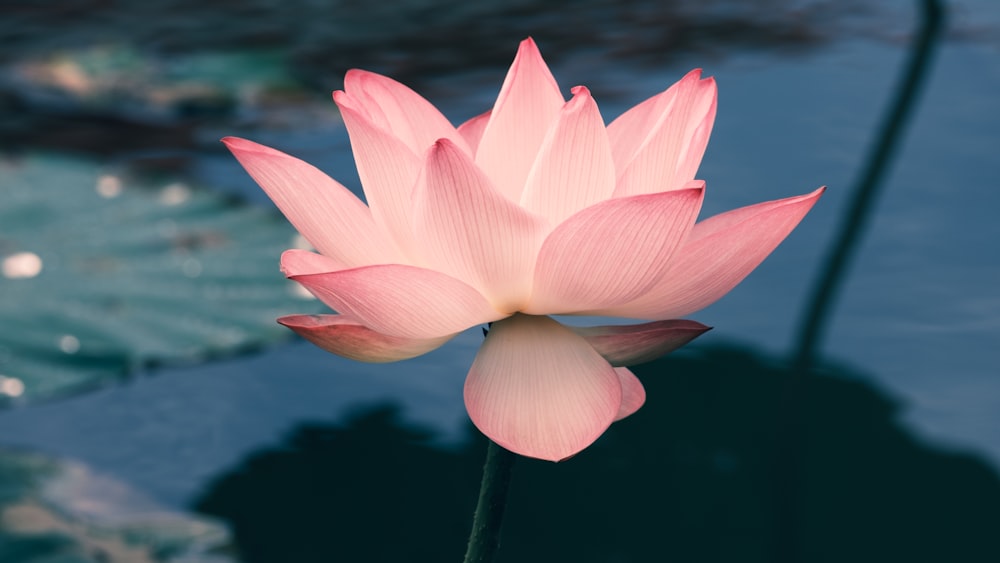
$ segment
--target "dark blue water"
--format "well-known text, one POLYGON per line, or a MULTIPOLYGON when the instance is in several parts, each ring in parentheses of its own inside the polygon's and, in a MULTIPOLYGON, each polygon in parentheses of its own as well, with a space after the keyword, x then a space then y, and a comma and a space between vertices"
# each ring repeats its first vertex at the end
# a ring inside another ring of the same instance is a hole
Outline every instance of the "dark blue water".
MULTIPOLYGON (((874 387, 902 404, 898 417, 917 441, 939 451, 971 453, 1000 468, 1000 232, 998 179, 1000 175, 1000 44, 978 35, 973 40, 950 39, 938 53, 929 82, 886 185, 822 346, 822 357, 851 367, 874 387)), ((728 50, 723 56, 682 55, 655 69, 621 62, 590 64, 586 54, 559 53, 553 71, 564 88, 583 83, 594 91, 606 120, 662 89, 696 65, 717 78, 721 95, 716 126, 699 176, 709 183, 703 216, 760 201, 804 193, 824 184, 831 187, 812 213, 772 257, 730 295, 692 318, 715 327, 693 349, 736 343, 775 358, 789 357, 804 303, 844 211, 846 200, 905 59, 906 38, 897 40, 844 39, 802 54, 728 50)), ((369 365, 345 361, 298 342, 255 356, 202 366, 163 370, 127 385, 56 403, 0 413, 0 444, 22 445, 84 461, 174 506, 183 506, 203 491, 207 480, 231 470, 255 449, 276 447, 287 433, 305 420, 335 422, 362 407, 388 401, 403 405, 404 419, 436 429, 443 444, 463 439, 466 422, 460 386, 482 336, 477 329, 466 332, 442 349, 403 364, 369 365)), ((260 131, 255 138, 309 160, 356 188, 344 132, 336 124, 296 130, 260 131)), ((487 108, 502 80, 502 71, 443 75, 427 81, 430 98, 457 122, 487 108)), ((251 194, 256 189, 234 162, 216 154, 198 158, 196 176, 222 189, 251 194)), ((988 28, 1000 21, 995 3, 968 3, 961 23, 988 28)), ((893 24, 906 31, 905 19, 893 24)))

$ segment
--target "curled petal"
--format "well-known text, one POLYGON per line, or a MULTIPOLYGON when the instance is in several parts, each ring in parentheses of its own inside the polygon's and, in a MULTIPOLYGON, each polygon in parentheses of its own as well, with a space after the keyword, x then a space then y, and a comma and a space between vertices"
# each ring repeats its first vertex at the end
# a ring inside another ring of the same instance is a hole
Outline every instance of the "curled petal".
POLYGON ((700 79, 700 69, 691 72, 666 91, 637 106, 608 125, 616 166, 619 174, 615 195, 619 197, 678 189, 693 179, 705 150, 716 112, 717 89, 714 79, 700 79))
POLYGON ((542 244, 537 263, 531 300, 524 312, 535 314, 574 314, 626 303, 645 293, 662 276, 676 250, 686 238, 696 218, 702 202, 703 188, 690 189, 607 200, 592 206, 572 216, 554 230, 542 244))
POLYGON ((396 262, 400 257, 394 246, 377 226, 368 208, 352 193, 339 183, 308 163, 276 150, 250 141, 234 137, 227 137, 222 141, 252 177, 264 190, 295 228, 319 251, 334 260, 352 267, 377 263, 396 262))
POLYGON ((377 125, 369 115, 379 107, 363 108, 356 99, 339 90, 334 95, 349 134, 359 175, 372 216, 381 228, 389 234, 399 249, 413 261, 418 254, 413 247, 410 223, 410 196, 420 168, 420 160, 413 149, 389 130, 377 125))
POLYGON ((579 210, 609 198, 615 187, 615 170, 606 128, 597 106, 585 87, 577 87, 573 89, 574 97, 565 104, 542 144, 535 162, 527 178, 524 192, 521 197, 522 205, 557 224, 579 210))
POLYGON ((825 188, 820 188, 810 194, 753 205, 717 215, 695 225, 688 240, 678 252, 660 281, 646 294, 625 305, 604 309, 594 314, 652 319, 681 317, 706 307, 728 293, 767 257, 794 229, 819 198, 825 188))
POLYGON ((454 334, 428 339, 416 339, 385 335, 372 330, 352 320, 339 315, 290 315, 278 319, 279 323, 291 329, 310 342, 325 350, 346 358, 359 361, 375 363, 394 362, 419 356, 438 348, 452 338, 454 334))
POLYGON ((616 325, 589 327, 573 327, 574 332, 584 337, 591 346, 613 366, 622 366, 633 365, 654 360, 685 345, 712 328, 695 321, 685 320, 667 320, 635 325, 616 325))
POLYGON ((377 125, 391 132, 408 146, 416 154, 421 154, 438 139, 447 137, 469 153, 464 139, 446 117, 428 101, 408 87, 390 78, 374 73, 353 68, 345 76, 345 91, 367 109, 369 114, 377 125))
POLYGON ((547 223, 499 194, 467 154, 446 139, 441 139, 428 153, 427 162, 414 189, 413 224, 415 237, 429 263, 436 269, 466 282, 482 291, 498 310, 514 312, 527 301, 537 251, 547 231, 547 223))
POLYGON ((622 401, 622 388, 618 374, 583 338, 550 318, 519 314, 493 324, 470 370, 464 389, 465 402, 472 421, 487 436, 503 447, 529 457, 558 461, 574 455, 595 441, 607 428, 619 413, 622 401))
POLYGON ((642 407, 646 399, 646 393, 644 388, 636 376, 629 369, 622 367, 616 367, 615 371, 619 378, 622 389, 622 403, 618 413, 615 418, 615 421, 621 420, 633 414, 642 407))
POLYGON ((508 316, 497 312, 478 291, 461 281, 436 271, 406 265, 387 264, 326 273, 291 276, 293 280, 298 282, 331 308, 382 334, 407 338, 425 339, 441 337, 459 332, 474 325, 494 321, 508 316))
POLYGON ((476 151, 476 162, 494 182, 500 192, 513 201, 519 201, 529 171, 550 125, 559 113, 564 101, 555 80, 541 56, 533 40, 529 38, 523 41, 502 86, 476 151))
POLYGON ((476 154, 482 136, 491 115, 491 111, 487 111, 475 117, 474 117, 463 123, 458 127, 458 131, 465 140, 468 145, 473 156, 476 154))

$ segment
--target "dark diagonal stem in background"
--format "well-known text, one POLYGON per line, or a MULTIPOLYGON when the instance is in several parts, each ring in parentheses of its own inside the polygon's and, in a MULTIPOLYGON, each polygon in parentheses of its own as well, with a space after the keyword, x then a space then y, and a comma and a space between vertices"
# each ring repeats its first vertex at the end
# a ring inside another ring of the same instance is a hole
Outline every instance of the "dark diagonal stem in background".
POLYGON ((915 109, 919 94, 929 72, 931 59, 944 28, 945 10, 941 0, 920 0, 920 28, 893 99, 879 131, 876 142, 865 163, 837 237, 828 255, 801 323, 790 375, 785 384, 782 397, 784 417, 779 433, 775 468, 777 512, 776 516, 775 561, 782 563, 796 563, 804 560, 800 544, 802 533, 805 440, 803 406, 807 399, 806 378, 815 361, 840 290, 846 278, 851 260, 858 248, 870 220, 877 197, 884 186, 883 180, 903 138, 905 128, 915 109))

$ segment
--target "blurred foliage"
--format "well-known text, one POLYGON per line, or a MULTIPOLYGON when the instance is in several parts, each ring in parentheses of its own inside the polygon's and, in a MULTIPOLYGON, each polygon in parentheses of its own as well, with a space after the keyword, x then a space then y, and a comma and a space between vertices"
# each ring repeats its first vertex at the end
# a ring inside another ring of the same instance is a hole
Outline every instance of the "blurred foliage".
POLYGON ((0 295, 0 318, 0 406, 70 394, 116 381, 138 370, 169 362, 191 362, 252 350, 287 337, 287 331, 274 322, 274 317, 303 307, 302 294, 278 272, 278 255, 295 242, 296 232, 274 212, 237 203, 168 177, 151 178, 103 168, 85 160, 38 154, 0 160, 0 295))
MULTIPOLYGON (((774 482, 775 466, 790 462, 782 439, 779 394, 792 372, 779 362, 738 347, 719 347, 694 355, 671 357, 634 369, 648 389, 648 402, 637 414, 615 425, 593 446, 560 465, 523 458, 516 464, 500 552, 503 562, 566 561, 604 563, 615 561, 766 562, 785 539, 776 514, 783 483, 774 482)), ((257 453, 209 486, 196 506, 200 511, 229 520, 246 563, 359 561, 385 562, 461 560, 476 496, 485 442, 480 436, 468 446, 451 449, 435 446, 430 434, 405 427, 394 407, 384 405, 359 414, 343 426, 314 423, 301 425, 279 447, 257 453)), ((994 471, 974 456, 937 450, 912 437, 898 422, 899 407, 857 374, 842 366, 827 366, 806 378, 802 491, 797 496, 804 561, 920 562, 1000 560, 995 534, 1000 527, 1000 481, 994 471)))
POLYGON ((224 526, 210 519, 165 511, 121 483, 93 474, 84 466, 18 450, 0 449, 0 561, 8 563, 229 563, 234 560, 226 554, 230 533, 224 526))
POLYGON ((397 0, 386 2, 287 0, 257 0, 206 2, 187 0, 157 0, 141 3, 84 1, 62 3, 57 6, 25 3, 5 8, 5 24, 0 24, 0 43, 9 46, 0 56, 0 61, 43 52, 79 49, 95 42, 134 45, 166 53, 243 48, 282 48, 301 78, 315 86, 334 87, 346 69, 358 66, 391 73, 409 84, 441 71, 468 70, 485 65, 504 67, 512 60, 511 46, 527 35, 534 35, 549 52, 603 54, 660 64, 681 52, 717 53, 726 49, 780 49, 796 52, 855 32, 885 32, 892 19, 866 27, 858 16, 880 13, 871 3, 854 0, 767 0, 750 3, 737 0, 489 0, 478 2, 455 0, 397 0))

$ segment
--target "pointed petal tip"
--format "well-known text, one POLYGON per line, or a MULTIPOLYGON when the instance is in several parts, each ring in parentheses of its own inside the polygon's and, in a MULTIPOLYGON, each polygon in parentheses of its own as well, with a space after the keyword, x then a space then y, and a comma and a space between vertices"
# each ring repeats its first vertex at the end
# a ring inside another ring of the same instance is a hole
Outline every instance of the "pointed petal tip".
POLYGON ((233 136, 226 136, 219 140, 232 152, 235 153, 240 152, 245 153, 250 152, 273 153, 278 151, 266 146, 244 138, 233 136))

